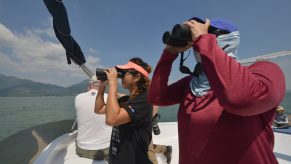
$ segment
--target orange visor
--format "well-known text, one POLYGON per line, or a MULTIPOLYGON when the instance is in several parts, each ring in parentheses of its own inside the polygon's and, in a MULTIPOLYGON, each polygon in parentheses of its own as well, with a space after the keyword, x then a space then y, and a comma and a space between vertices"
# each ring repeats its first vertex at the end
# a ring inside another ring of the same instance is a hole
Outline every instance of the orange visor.
POLYGON ((146 77, 148 77, 149 74, 148 73, 145 69, 138 65, 134 63, 129 61, 127 64, 123 65, 116 65, 117 68, 124 69, 134 69, 142 74, 146 77))

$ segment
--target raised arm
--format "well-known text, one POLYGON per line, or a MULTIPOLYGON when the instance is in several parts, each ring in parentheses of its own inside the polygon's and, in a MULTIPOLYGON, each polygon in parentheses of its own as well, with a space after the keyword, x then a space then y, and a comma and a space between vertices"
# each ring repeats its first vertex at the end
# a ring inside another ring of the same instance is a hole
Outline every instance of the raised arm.
POLYGON ((105 109, 104 94, 106 86, 107 85, 103 82, 100 82, 100 84, 96 98, 94 112, 97 114, 105 114, 105 109))
POLYGON ((257 62, 249 67, 245 67, 230 57, 217 45, 215 36, 210 34, 204 34, 199 37, 194 44, 194 49, 200 53, 204 70, 207 76, 214 94, 216 95, 221 105, 229 112, 235 114, 244 116, 255 115, 265 112, 279 105, 285 94, 285 81, 284 76, 280 68, 276 64, 269 62, 257 62))
POLYGON ((168 85, 169 76, 172 68, 172 64, 177 57, 178 55, 172 52, 170 52, 170 50, 166 48, 163 53, 155 69, 147 97, 149 102, 150 102, 155 105, 162 106, 172 105, 175 104, 179 103, 180 100, 183 93, 183 92, 187 78, 184 78, 175 83, 168 85))
POLYGON ((107 103, 105 107, 106 119, 106 124, 113 126, 121 125, 127 123, 131 121, 129 115, 125 109, 120 107, 119 103, 118 105, 117 86, 117 72, 115 68, 114 67, 109 69, 108 68, 108 72, 106 72, 108 80, 109 86, 108 96, 107 103))

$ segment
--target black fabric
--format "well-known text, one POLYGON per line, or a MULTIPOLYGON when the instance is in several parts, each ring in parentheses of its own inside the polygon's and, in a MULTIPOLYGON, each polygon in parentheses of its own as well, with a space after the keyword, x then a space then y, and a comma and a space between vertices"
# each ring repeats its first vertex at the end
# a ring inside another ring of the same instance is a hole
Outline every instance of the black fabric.
POLYGON ((56 36, 66 50, 67 63, 71 65, 71 60, 75 63, 79 65, 86 63, 86 61, 83 53, 79 45, 78 44, 71 35, 71 31, 70 29, 69 22, 66 9, 61 0, 44 0, 44 2, 47 8, 51 14, 53 18, 53 26, 55 33, 56 36))
POLYGON ((192 73, 188 67, 184 66, 184 62, 188 57, 190 53, 188 53, 187 57, 184 58, 184 52, 181 52, 180 61, 180 65, 179 69, 181 73, 188 74, 192 75, 192 73))
POLYGON ((153 109, 152 105, 147 102, 146 93, 145 93, 138 96, 133 99, 128 99, 128 97, 123 97, 119 99, 120 106, 124 108, 128 113, 132 121, 126 124, 113 127, 112 132, 111 140, 110 144, 109 161, 110 164, 149 164, 151 163, 147 155, 148 147, 151 141, 152 137, 152 109, 153 109))
POLYGON ((203 69, 202 64, 201 62, 198 62, 195 66, 194 70, 193 75, 197 77, 201 74, 203 73, 203 69))

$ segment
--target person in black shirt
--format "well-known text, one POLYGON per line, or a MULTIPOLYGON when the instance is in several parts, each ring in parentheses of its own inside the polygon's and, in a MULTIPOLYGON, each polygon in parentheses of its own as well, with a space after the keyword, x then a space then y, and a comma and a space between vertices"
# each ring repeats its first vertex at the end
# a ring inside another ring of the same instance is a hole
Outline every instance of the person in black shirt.
POLYGON ((108 80, 100 83, 100 87, 96 98, 95 109, 96 113, 106 113, 106 124, 113 126, 109 151, 109 164, 151 164, 147 154, 149 145, 152 138, 152 111, 153 107, 147 100, 147 91, 150 81, 148 75, 151 71, 151 67, 140 58, 133 58, 126 64, 113 67, 106 70, 107 78, 108 80), (117 79, 118 75, 122 80, 122 86, 130 92, 130 96, 124 96, 120 98, 117 97, 117 79), (107 104, 104 103, 103 95, 107 84, 109 85, 107 104))

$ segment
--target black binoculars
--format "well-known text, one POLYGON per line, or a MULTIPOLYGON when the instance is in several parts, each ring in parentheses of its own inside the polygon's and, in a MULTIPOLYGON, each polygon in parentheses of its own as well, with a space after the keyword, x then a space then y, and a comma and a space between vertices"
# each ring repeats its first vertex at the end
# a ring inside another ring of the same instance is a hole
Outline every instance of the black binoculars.
MULTIPOLYGON (((172 31, 171 32, 167 31, 163 34, 163 38, 162 39, 164 44, 166 44, 174 46, 182 47, 187 45, 189 41, 193 41, 192 38, 190 27, 184 24, 176 24, 172 29, 172 31)), ((208 28, 208 33, 215 34, 217 38, 217 36, 230 33, 229 31, 222 29, 220 29, 210 25, 209 30, 208 28)), ((204 23, 206 22, 197 17, 194 17, 189 20, 194 20, 200 23, 204 23)))
MULTIPOLYGON (((106 70, 107 69, 97 68, 96 70, 96 74, 97 80, 104 81, 108 80, 107 79, 107 76, 105 72, 106 70)), ((119 78, 123 78, 124 76, 127 72, 127 71, 120 69, 116 67, 117 73, 117 77, 119 78)))
POLYGON ((158 124, 158 122, 161 116, 159 115, 161 114, 156 113, 158 114, 154 114, 156 115, 152 118, 152 121, 153 131, 155 135, 159 135, 160 134, 160 130, 158 124))

